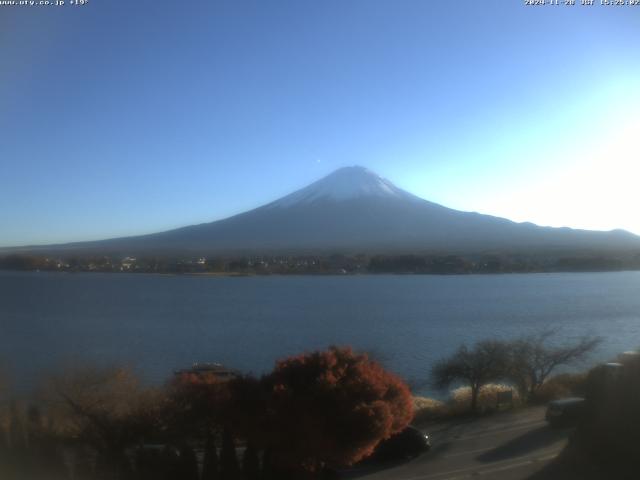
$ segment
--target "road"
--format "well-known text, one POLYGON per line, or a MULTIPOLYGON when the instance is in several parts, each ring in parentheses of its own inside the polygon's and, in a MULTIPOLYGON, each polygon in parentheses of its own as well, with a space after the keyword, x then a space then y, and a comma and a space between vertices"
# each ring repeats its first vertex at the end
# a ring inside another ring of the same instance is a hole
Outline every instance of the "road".
POLYGON ((432 426, 425 429, 431 438, 433 447, 430 452, 408 462, 380 467, 357 468, 343 474, 344 478, 356 478, 362 480, 458 480, 480 477, 494 480, 515 480, 526 479, 538 472, 557 456, 566 444, 570 429, 557 430, 549 428, 544 419, 544 407, 537 407, 521 411, 498 414, 480 419, 455 421, 432 426))

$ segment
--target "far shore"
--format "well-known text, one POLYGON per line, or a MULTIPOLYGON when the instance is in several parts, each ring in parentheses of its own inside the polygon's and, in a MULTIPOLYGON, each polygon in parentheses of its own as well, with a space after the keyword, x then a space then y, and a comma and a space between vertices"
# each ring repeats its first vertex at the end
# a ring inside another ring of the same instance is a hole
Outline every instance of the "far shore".
POLYGON ((640 268, 615 269, 607 270, 547 270, 525 271, 471 272, 445 272, 441 273, 429 272, 410 272, 402 271, 372 272, 366 271, 344 272, 329 271, 325 272, 197 272, 165 272, 130 270, 121 271, 111 270, 68 270, 18 269, 0 268, 0 272, 47 273, 72 274, 82 273, 95 274, 125 274, 167 276, 234 278, 255 277, 308 277, 312 276, 325 277, 382 276, 386 275, 403 276, 437 276, 441 277, 454 276, 466 276, 521 275, 562 274, 568 274, 583 273, 587 274, 602 273, 620 273, 639 272, 640 268))

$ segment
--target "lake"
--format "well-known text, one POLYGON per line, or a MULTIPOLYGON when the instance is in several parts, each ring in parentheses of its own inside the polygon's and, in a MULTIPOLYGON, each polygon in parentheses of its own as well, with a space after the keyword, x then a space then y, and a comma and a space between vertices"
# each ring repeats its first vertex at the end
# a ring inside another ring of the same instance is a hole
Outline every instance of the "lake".
POLYGON ((592 360, 607 360, 619 352, 640 347, 640 272, 449 276, 386 275, 354 276, 284 276, 244 277, 170 276, 135 274, 0 272, 0 361, 11 374, 15 388, 24 389, 36 385, 42 375, 73 364, 127 364, 135 367, 146 380, 159 383, 170 376, 173 370, 190 366, 194 362, 216 361, 241 370, 259 373, 270 370, 277 358, 335 344, 371 351, 393 370, 409 380, 424 379, 434 361, 453 352, 459 344, 486 338, 506 338, 535 333, 551 327, 560 329, 557 338, 561 343, 589 333, 605 338, 592 360))

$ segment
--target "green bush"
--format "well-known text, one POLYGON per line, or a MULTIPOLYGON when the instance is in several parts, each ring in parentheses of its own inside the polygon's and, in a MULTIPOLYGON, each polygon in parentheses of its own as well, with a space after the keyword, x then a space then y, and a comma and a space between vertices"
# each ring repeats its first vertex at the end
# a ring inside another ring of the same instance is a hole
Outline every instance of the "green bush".
MULTIPOLYGON (((514 404, 520 404, 520 398, 516 389, 509 385, 497 384, 490 383, 481 387, 478 395, 477 406, 479 412, 486 412, 496 410, 497 407, 498 393, 503 392, 511 391, 513 395, 513 400, 514 404)), ((452 391, 450 400, 446 406, 450 416, 465 414, 469 412, 469 404, 471 396, 471 387, 461 387, 452 391)))

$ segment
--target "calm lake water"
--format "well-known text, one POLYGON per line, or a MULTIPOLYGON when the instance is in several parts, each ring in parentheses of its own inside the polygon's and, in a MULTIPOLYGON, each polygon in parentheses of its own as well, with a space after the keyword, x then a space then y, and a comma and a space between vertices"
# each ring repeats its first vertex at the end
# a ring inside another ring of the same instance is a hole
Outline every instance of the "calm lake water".
POLYGON ((349 345, 375 352, 387 366, 408 379, 425 378, 432 362, 452 352, 459 344, 489 337, 507 338, 537 332, 550 327, 559 328, 559 341, 570 340, 588 333, 605 337, 592 361, 605 360, 619 352, 640 347, 640 272, 461 276, 279 276, 241 278, 123 274, 77 274, 0 272, 0 361, 12 374, 14 385, 20 389, 35 385, 43 374, 73 364, 131 364, 149 381, 161 382, 175 369, 189 366, 196 361, 217 361, 255 374, 269 370, 277 358, 334 344, 349 345))

